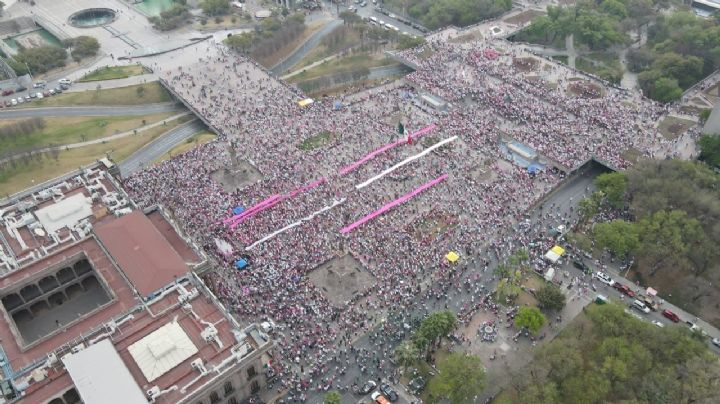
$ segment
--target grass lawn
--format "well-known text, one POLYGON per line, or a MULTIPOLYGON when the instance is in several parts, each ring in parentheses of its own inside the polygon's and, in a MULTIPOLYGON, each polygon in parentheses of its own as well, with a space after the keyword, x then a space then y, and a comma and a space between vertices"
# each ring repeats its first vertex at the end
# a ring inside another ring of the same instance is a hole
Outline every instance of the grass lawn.
POLYGON ((688 129, 697 123, 692 121, 684 119, 671 116, 667 116, 659 125, 658 129, 663 136, 667 139, 672 140, 678 137, 688 129))
POLYGON ((319 133, 302 141, 298 147, 301 151, 311 151, 322 147, 330 143, 339 137, 336 133, 328 131, 323 131, 319 133))
MULTIPOLYGON (((143 127, 143 120, 148 124, 166 119, 176 113, 161 113, 152 115, 140 116, 96 117, 53 117, 45 118, 46 128, 27 134, 20 135, 13 139, 6 137, 0 138, 0 150, 14 152, 44 147, 51 145, 64 145, 92 140, 143 127)), ((8 126, 23 120, 18 118, 17 120, 3 120, 0 127, 8 126)))
POLYGON ((346 71, 358 70, 362 68, 370 68, 388 65, 396 63, 395 61, 382 55, 370 55, 366 53, 362 53, 342 58, 331 60, 309 69, 290 78, 289 81, 295 83, 322 76, 334 74, 346 71))
POLYGON ((41 160, 34 160, 26 165, 21 163, 14 168, 10 167, 0 172, 0 195, 4 196, 18 192, 35 184, 43 182, 91 163, 108 154, 117 163, 121 162, 143 146, 180 124, 182 120, 174 120, 163 126, 154 127, 135 136, 129 136, 99 144, 95 144, 80 148, 61 151, 57 159, 45 158, 41 160))
POLYGON ((201 145, 213 141, 218 137, 214 134, 209 132, 203 132, 192 136, 183 143, 176 146, 167 153, 157 159, 154 163, 159 163, 169 159, 180 154, 182 154, 197 147, 201 145))
POLYGON ((457 44, 471 42, 483 39, 483 37, 481 33, 476 31, 472 32, 458 36, 449 40, 449 42, 454 43, 459 43, 457 44))
POLYGON ((130 66, 112 66, 104 67, 87 74, 78 81, 81 82, 86 82, 107 80, 120 79, 143 74, 147 71, 141 65, 132 65, 130 66))
POLYGON ((550 58, 555 61, 566 65, 568 64, 568 56, 564 56, 560 55, 561 56, 551 56, 550 58))
POLYGON ((157 81, 143 84, 109 89, 89 90, 84 92, 66 93, 51 97, 33 101, 30 105, 24 107, 71 106, 96 106, 119 105, 138 105, 171 101, 170 95, 167 92, 157 81))
POLYGON ((267 57, 256 59, 260 64, 269 69, 282 61, 289 55, 308 38, 317 31, 321 29, 328 21, 317 21, 306 25, 304 32, 294 40, 288 43, 282 48, 273 54, 267 57))

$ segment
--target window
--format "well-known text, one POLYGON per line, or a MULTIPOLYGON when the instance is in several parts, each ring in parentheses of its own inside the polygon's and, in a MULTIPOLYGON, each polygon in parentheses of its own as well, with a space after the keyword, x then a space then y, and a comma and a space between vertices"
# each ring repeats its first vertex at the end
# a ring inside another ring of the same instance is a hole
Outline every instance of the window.
POLYGON ((227 396, 233 392, 234 390, 234 388, 231 382, 229 381, 228 381, 224 384, 224 388, 225 396, 227 396))
POLYGON ((217 392, 213 391, 210 395, 210 402, 211 404, 218 403, 220 400, 220 398, 217 392))
POLYGON ((257 380, 254 380, 251 384, 251 391, 254 395, 256 393, 260 390, 260 386, 257 380))
POLYGON ((256 376, 256 372, 254 366, 250 366, 247 370, 248 381, 249 380, 250 380, 256 376))
POLYGON ((238 401, 237 400, 234 396, 230 398, 227 402, 227 404, 238 404, 238 401))

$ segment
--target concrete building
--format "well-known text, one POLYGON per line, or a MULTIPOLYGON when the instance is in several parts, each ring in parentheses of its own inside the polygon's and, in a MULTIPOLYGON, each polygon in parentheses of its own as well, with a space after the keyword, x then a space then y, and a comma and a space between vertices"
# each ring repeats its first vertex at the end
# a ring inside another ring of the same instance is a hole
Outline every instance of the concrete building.
POLYGON ((255 325, 240 326, 193 270, 205 265, 206 257, 185 240, 159 208, 146 212, 139 211, 109 173, 107 162, 77 172, 14 196, 0 204, 0 398, 10 402, 66 404, 82 402, 86 404, 183 403, 241 403, 265 385, 265 367, 270 363, 273 343, 261 328, 255 325))

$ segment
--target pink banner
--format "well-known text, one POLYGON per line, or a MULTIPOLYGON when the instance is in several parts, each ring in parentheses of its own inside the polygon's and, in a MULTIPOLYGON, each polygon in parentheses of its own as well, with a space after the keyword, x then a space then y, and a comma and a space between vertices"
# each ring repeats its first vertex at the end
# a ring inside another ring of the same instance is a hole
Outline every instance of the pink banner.
POLYGON ((448 174, 444 174, 439 177, 425 184, 411 192, 385 205, 379 209, 369 214, 357 221, 341 229, 340 232, 344 234, 348 233, 358 227, 393 208, 408 201, 419 194, 448 178, 448 174))
MULTIPOLYGON (((378 155, 383 153, 399 145, 408 143, 408 139, 403 139, 383 146, 368 154, 359 160, 341 169, 339 173, 343 176, 353 171, 378 155)), ((437 126, 436 124, 432 124, 408 136, 409 139, 416 139, 434 130, 437 126)))
POLYGON ((274 195, 266 199, 243 212, 230 218, 225 219, 224 223, 229 224, 231 229, 233 230, 240 224, 251 217, 261 212, 270 208, 287 199, 295 197, 299 194, 315 188, 323 184, 328 180, 324 177, 323 177, 307 185, 298 188, 284 195, 274 195))

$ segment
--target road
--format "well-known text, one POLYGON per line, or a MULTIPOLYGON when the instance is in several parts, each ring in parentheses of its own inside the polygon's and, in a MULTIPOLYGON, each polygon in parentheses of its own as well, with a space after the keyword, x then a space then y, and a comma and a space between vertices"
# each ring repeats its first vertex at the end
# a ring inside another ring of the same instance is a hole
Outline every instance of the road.
POLYGON ((58 116, 121 116, 144 115, 160 113, 181 111, 183 109, 182 105, 174 103, 157 103, 135 106, 101 106, 51 107, 6 109, 0 110, 0 119, 7 119, 58 116))
POLYGON ((332 20, 325 25, 321 29, 314 33, 299 47, 283 61, 271 69, 271 71, 274 75, 279 76, 283 75, 286 71, 299 62, 307 53, 318 45, 323 38, 335 29, 343 24, 343 20, 332 20))
POLYGON ((198 118, 170 131, 146 146, 139 150, 119 164, 119 166, 122 177, 126 177, 147 166, 169 151, 174 147, 194 135, 208 129, 198 118))
MULTIPOLYGON (((371 358, 385 359, 384 370, 378 370, 371 362, 363 372, 353 359, 337 385, 351 385, 356 382, 362 384, 369 379, 375 380, 388 378, 393 369, 387 362, 401 338, 377 338, 371 341, 371 336, 376 333, 385 336, 392 336, 399 331, 404 339, 407 335, 400 325, 404 323, 411 324, 433 311, 449 309, 457 313, 472 299, 472 292, 463 288, 448 287, 444 289, 433 282, 430 287, 432 294, 418 293, 409 307, 399 307, 388 313, 379 313, 376 323, 382 325, 363 335, 354 342, 355 349, 363 349, 369 352, 371 358), (386 351, 388 356, 383 356, 386 351)), ((540 233, 550 225, 554 226, 577 219, 574 206, 586 195, 594 190, 593 180, 602 170, 588 170, 569 181, 545 198, 542 204, 531 210, 529 217, 540 233), (549 207, 552 207, 553 213, 550 218, 546 217, 549 207)), ((480 273, 485 292, 495 289, 496 281, 491 276, 492 270, 497 264, 495 257, 489 255, 488 251, 484 251, 474 259, 466 256, 467 268, 461 278, 463 282, 480 273), (489 258, 489 270, 483 271, 483 260, 489 258)), ((413 399, 404 399, 403 396, 413 396, 406 392, 404 387, 395 383, 391 383, 395 390, 402 394, 399 403, 408 402, 413 399)), ((308 403, 322 403, 322 392, 308 392, 308 403)), ((357 402, 360 397, 347 390, 343 395, 343 403, 357 402)), ((477 402, 482 402, 490 394, 496 394, 489 388, 485 395, 479 397, 477 402)), ((573 304, 586 304, 587 301, 576 300, 573 304)), ((525 231, 519 229, 509 229, 510 233, 525 231)), ((563 323, 570 322, 572 318, 563 318, 563 323)), ((537 238, 546 238, 547 234, 539 234, 537 238)), ((428 279, 433 278, 427 274, 428 279)))
MULTIPOLYGON (((351 6, 355 7, 359 16, 368 18, 370 17, 374 17, 381 21, 398 27, 399 31, 407 33, 411 35, 420 36, 425 35, 417 29, 398 20, 389 16, 376 11, 376 6, 373 5, 371 1, 366 0, 368 4, 364 7, 361 7, 353 1, 348 0, 348 7, 340 6, 340 12, 347 10, 351 6)), ((327 7, 332 7, 332 12, 336 11, 335 5, 327 7)))

